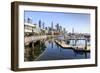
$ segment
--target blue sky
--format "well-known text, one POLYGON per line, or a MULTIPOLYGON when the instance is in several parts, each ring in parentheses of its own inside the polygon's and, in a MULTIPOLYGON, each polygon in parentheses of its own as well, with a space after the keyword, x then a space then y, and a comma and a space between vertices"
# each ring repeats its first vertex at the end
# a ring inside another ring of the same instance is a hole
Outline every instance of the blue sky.
POLYGON ((74 28, 74 31, 80 33, 90 33, 90 14, 87 14, 83 13, 85 14, 81 13, 69 13, 65 12, 67 13, 59 12, 45 12, 31 11, 24 11, 24 18, 26 21, 29 17, 30 18, 32 19, 32 23, 38 24, 39 20, 40 20, 45 23, 45 25, 46 27, 51 26, 52 21, 54 25, 54 26, 58 23, 60 23, 58 24, 64 28, 66 28, 67 31, 70 32, 72 31, 72 28, 74 28))

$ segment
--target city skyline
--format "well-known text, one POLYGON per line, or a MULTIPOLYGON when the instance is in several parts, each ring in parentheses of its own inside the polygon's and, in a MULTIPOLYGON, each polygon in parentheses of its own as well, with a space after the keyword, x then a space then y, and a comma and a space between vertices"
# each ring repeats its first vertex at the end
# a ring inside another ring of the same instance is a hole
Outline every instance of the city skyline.
POLYGON ((82 14, 78 13, 69 13, 65 12, 67 13, 57 12, 45 12, 31 11, 25 11, 24 14, 25 18, 24 16, 25 22, 29 17, 31 19, 33 24, 39 24, 39 22, 40 20, 43 24, 44 22, 45 27, 51 27, 52 22, 53 24, 54 28, 56 24, 60 24, 59 25, 63 27, 61 28, 66 28, 66 31, 71 32, 72 32, 73 27, 76 33, 90 33, 90 15, 89 14, 85 14, 81 13, 82 14))

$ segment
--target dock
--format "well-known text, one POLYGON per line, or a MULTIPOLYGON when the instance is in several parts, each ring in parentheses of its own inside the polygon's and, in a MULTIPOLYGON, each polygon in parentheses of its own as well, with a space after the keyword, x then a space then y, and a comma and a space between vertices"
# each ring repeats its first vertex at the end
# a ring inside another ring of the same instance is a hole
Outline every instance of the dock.
POLYGON ((74 46, 66 44, 64 41, 61 41, 55 40, 56 44, 57 44, 61 47, 67 49, 68 48, 69 49, 73 49, 74 51, 81 52, 90 52, 90 46, 86 46, 88 47, 86 48, 83 46, 74 46))
POLYGON ((69 45, 68 45, 63 41, 61 41, 55 40, 56 44, 57 44, 63 48, 73 48, 69 45))

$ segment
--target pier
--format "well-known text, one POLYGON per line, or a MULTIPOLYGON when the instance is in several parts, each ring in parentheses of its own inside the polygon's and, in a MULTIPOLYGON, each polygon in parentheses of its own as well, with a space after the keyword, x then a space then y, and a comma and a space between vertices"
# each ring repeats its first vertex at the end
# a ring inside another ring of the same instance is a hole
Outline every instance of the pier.
POLYGON ((37 36, 33 36, 25 37, 24 42, 25 45, 27 45, 32 42, 37 42, 35 41, 46 39, 48 37, 45 35, 41 35, 37 36))

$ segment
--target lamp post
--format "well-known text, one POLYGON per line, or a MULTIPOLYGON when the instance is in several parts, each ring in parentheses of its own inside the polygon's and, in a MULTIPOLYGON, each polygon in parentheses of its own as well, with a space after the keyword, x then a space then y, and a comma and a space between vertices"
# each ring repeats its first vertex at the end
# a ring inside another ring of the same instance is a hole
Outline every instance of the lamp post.
POLYGON ((53 21, 51 24, 52 31, 51 29, 52 33, 52 37, 54 35, 53 28, 53 21))

